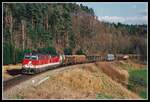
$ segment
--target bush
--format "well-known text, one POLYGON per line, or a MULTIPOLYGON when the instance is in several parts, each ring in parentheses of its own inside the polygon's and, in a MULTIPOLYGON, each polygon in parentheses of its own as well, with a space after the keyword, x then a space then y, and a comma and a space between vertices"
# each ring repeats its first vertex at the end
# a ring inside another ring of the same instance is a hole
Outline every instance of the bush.
POLYGON ((3 44, 3 63, 4 65, 12 63, 11 62, 11 58, 10 45, 8 43, 4 43, 6 44, 3 44))
POLYGON ((57 55, 56 49, 52 47, 48 47, 47 49, 46 47, 46 52, 51 55, 57 55))
POLYGON ((36 50, 40 53, 44 54, 57 55, 56 49, 53 47, 49 47, 45 48, 39 48, 36 50))
POLYGON ((64 50, 64 54, 67 55, 72 55, 72 49, 70 48, 65 48, 64 50))
POLYGON ((147 96, 147 69, 140 69, 138 70, 133 70, 129 71, 130 77, 129 78, 129 82, 128 89, 133 90, 131 91, 137 90, 138 87, 138 91, 135 93, 138 93, 142 98, 146 98, 147 96))
POLYGON ((147 90, 142 90, 139 95, 143 98, 147 98, 147 90))
POLYGON ((24 53, 28 52, 26 49, 23 53, 20 49, 14 49, 14 48, 11 44, 7 43, 4 43, 3 46, 3 63, 4 65, 9 64, 13 64, 20 63, 22 61, 24 53))
POLYGON ((23 51, 22 51, 18 49, 16 49, 16 63, 20 63, 22 60, 24 56, 24 55, 23 51))
POLYGON ((130 76, 129 79, 130 82, 135 85, 146 86, 147 84, 147 70, 145 69, 141 69, 139 70, 133 70, 129 71, 130 76))
POLYGON ((33 51, 29 49, 25 49, 23 52, 23 54, 30 53, 33 51))
POLYGON ((4 66, 6 64, 15 64, 15 58, 14 53, 15 49, 14 49, 13 45, 12 45, 9 43, 4 43, 3 46, 3 62, 4 66))
MULTIPOLYGON (((17 49, 19 48, 14 49, 13 46, 7 43, 5 43, 3 47, 3 63, 4 65, 8 64, 12 64, 21 63, 22 60, 25 54, 28 54, 34 52, 30 49, 26 49, 22 51, 23 50, 17 49), (13 56, 13 54, 15 50, 15 54, 13 56)), ((51 47, 47 47, 49 48, 38 48, 38 52, 44 54, 58 55, 57 54, 55 48, 51 47)))
POLYGON ((79 55, 85 55, 84 51, 81 49, 80 49, 76 51, 76 54, 79 55))

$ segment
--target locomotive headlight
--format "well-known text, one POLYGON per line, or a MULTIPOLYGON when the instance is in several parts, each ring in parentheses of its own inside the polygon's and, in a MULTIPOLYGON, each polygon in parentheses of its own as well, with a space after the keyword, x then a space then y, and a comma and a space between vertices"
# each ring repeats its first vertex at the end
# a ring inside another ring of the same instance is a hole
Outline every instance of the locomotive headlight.
POLYGON ((29 61, 28 64, 23 65, 24 68, 32 68, 33 66, 31 61, 29 61))
POLYGON ((24 68, 28 68, 29 67, 28 64, 23 65, 24 68))
POLYGON ((30 61, 29 60, 28 65, 30 68, 33 68, 32 62, 30 61))

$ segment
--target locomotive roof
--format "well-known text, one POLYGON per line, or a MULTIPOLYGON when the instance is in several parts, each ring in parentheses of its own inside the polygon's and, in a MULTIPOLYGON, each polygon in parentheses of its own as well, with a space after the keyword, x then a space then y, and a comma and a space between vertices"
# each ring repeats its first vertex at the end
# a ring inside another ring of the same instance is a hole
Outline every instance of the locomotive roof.
POLYGON ((39 56, 43 55, 48 56, 58 56, 56 55, 47 54, 37 53, 28 53, 30 54, 25 54, 25 56, 39 56))

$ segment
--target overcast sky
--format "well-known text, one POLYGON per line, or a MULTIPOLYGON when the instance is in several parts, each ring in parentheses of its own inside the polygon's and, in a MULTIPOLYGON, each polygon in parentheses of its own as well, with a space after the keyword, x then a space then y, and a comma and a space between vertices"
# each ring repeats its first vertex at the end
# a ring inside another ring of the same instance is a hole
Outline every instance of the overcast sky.
POLYGON ((100 21, 105 21, 117 23, 120 22, 126 24, 147 24, 148 22, 148 3, 146 2, 77 2, 77 4, 82 4, 89 7, 89 8, 93 8, 94 11, 96 16, 97 16, 100 21))

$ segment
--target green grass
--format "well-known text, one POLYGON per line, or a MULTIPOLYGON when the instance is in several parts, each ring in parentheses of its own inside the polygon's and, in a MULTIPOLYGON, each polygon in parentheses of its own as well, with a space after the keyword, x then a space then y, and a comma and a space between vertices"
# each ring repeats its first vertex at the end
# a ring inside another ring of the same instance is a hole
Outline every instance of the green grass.
POLYGON ((24 99, 24 96, 18 94, 13 98, 18 99, 24 99))
POLYGON ((129 70, 129 80, 128 89, 130 89, 132 91, 136 91, 137 94, 138 92, 139 96, 143 97, 141 98, 146 98, 147 96, 147 69, 145 68, 141 69, 135 70, 129 70))
POLYGON ((130 84, 138 85, 143 86, 147 86, 147 69, 140 69, 138 70, 130 70, 129 73, 129 80, 130 84))
POLYGON ((107 95, 103 93, 99 93, 96 95, 96 99, 112 99, 113 97, 109 95, 107 95))
POLYGON ((120 64, 120 68, 121 67, 126 70, 127 70, 129 74, 129 78, 128 89, 136 93, 143 98, 146 98, 147 96, 147 66, 146 68, 142 68, 133 66, 132 65, 128 63, 123 63, 125 64, 120 64))
POLYGON ((148 72, 147 68, 148 69, 145 65, 145 67, 141 67, 135 66, 129 63, 119 63, 119 66, 124 69, 128 71, 129 75, 129 78, 128 89, 134 92, 140 96, 142 97, 140 98, 147 98, 147 81, 148 83, 147 78, 147 70, 148 72))
POLYGON ((138 94, 143 98, 147 98, 147 90, 145 90, 147 89, 143 90, 138 94))

